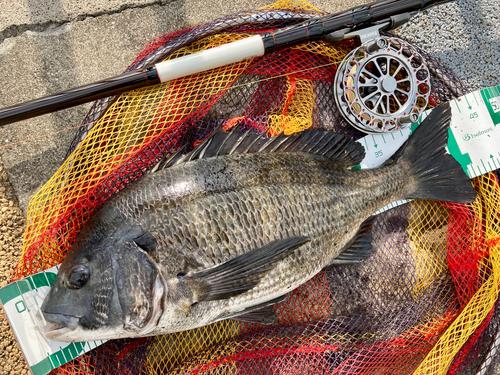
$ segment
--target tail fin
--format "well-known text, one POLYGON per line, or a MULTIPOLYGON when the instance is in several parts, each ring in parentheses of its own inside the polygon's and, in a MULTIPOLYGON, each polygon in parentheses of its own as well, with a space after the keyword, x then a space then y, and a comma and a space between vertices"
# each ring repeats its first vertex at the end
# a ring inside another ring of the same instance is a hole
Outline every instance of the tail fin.
POLYGON ((405 163, 409 166, 411 173, 415 176, 416 184, 404 198, 418 198, 463 203, 468 203, 476 199, 476 192, 467 176, 458 162, 447 152, 446 147, 448 140, 448 132, 451 119, 451 106, 447 103, 439 106, 426 118, 409 139, 391 159, 399 164, 405 163))

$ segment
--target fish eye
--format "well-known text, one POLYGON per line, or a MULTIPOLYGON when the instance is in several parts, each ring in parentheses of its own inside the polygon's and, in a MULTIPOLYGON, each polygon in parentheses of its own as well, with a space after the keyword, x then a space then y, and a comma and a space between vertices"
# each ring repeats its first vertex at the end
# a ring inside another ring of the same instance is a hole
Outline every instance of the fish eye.
POLYGON ((78 289, 82 287, 87 283, 90 278, 90 272, 88 268, 82 265, 77 265, 72 268, 68 271, 67 276, 69 283, 69 287, 73 288, 78 289))

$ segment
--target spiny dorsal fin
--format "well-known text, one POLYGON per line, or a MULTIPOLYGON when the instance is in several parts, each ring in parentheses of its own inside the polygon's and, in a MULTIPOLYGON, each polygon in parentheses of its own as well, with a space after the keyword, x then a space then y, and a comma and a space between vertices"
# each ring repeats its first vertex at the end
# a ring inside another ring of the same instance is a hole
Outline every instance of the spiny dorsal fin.
POLYGON ((185 144, 182 146, 172 154, 168 155, 160 160, 148 173, 154 173, 159 170, 163 169, 167 167, 175 164, 181 161, 186 155, 182 153, 186 147, 187 145, 185 144))
POLYGON ((272 138, 268 138, 251 130, 243 132, 236 125, 230 132, 226 132, 220 127, 216 128, 201 144, 189 153, 180 157, 175 155, 161 165, 160 170, 180 163, 204 158, 249 153, 292 152, 303 152, 323 156, 329 159, 341 162, 347 167, 359 164, 364 157, 365 151, 362 145, 345 135, 323 130, 306 130, 299 134, 286 136, 282 133, 272 138))

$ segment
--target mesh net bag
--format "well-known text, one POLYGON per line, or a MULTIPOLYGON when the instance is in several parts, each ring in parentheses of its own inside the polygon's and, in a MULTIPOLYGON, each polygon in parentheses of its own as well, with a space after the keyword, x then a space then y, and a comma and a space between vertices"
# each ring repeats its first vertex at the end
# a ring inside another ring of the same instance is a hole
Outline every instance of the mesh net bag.
MULTIPOLYGON (((493 373, 500 334, 497 296, 500 274, 498 258, 500 245, 499 211, 500 193, 497 172, 473 179, 479 196, 473 204, 463 205, 416 200, 377 215, 373 228, 374 254, 359 265, 327 267, 312 279, 289 294, 285 302, 274 307, 280 322, 270 326, 251 325, 228 320, 190 331, 155 337, 110 341, 53 372, 63 374, 126 373, 171 374, 485 374, 493 373)), ((355 139, 363 136, 342 118, 334 101, 333 82, 338 64, 355 47, 351 41, 329 46, 322 42, 312 42, 281 50, 268 55, 162 84, 136 90, 96 102, 85 119, 62 166, 30 202, 22 257, 14 273, 15 280, 60 263, 82 227, 98 206, 144 174, 164 156, 186 144, 186 152, 193 148, 218 125, 230 127, 235 124, 289 134, 313 127, 344 133, 355 139)), ((209 23, 161 36, 146 47, 128 69, 133 70, 157 62, 182 56, 325 14, 304 1, 282 0, 254 12, 244 12, 209 23)), ((425 58, 432 74, 432 92, 430 102, 433 106, 467 92, 459 80, 435 58, 418 49, 425 58)))

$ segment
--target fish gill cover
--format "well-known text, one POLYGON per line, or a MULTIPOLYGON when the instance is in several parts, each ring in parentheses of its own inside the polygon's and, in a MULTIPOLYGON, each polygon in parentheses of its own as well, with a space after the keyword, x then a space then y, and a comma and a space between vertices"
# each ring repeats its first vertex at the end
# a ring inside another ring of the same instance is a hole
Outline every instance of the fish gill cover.
MULTIPOLYGON (((289 294, 285 302, 274 306, 280 322, 270 326, 251 325, 228 320, 190 331, 149 338, 114 340, 53 371, 64 374, 124 373, 177 374, 445 374, 493 373, 499 329, 497 293, 500 280, 499 260, 500 232, 499 222, 500 192, 497 171, 473 179, 479 196, 473 204, 463 205, 416 200, 376 216, 373 227, 374 254, 359 265, 327 267, 311 280, 289 294)), ((351 42, 329 45, 319 42, 310 42, 253 59, 158 85, 136 90, 96 102, 87 116, 61 168, 30 202, 22 258, 14 273, 16 280, 60 263, 82 227, 96 208, 131 182, 138 179, 164 156, 187 144, 187 150, 196 146, 218 125, 250 127, 289 134, 313 127, 344 133, 356 139, 362 135, 344 120, 334 102, 333 82, 338 64, 354 46, 351 42)), ((129 70, 211 48, 258 33, 287 26, 301 20, 326 14, 304 1, 281 0, 257 11, 241 13, 203 25, 160 36, 140 53, 129 70)), ((429 104, 433 106, 467 92, 466 88, 452 73, 424 51, 418 50, 426 59, 431 72, 432 90, 429 104)))

